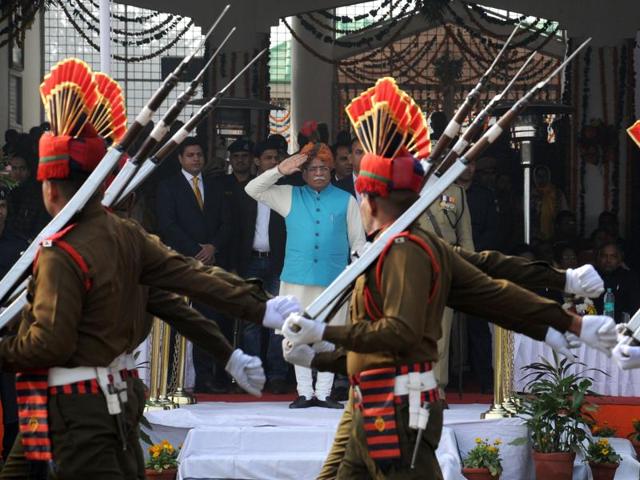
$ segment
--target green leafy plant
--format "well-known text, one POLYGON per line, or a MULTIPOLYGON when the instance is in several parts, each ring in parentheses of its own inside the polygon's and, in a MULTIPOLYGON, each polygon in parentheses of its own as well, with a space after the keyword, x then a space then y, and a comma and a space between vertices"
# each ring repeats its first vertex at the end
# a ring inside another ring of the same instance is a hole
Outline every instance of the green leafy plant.
POLYGON ((463 461, 463 466, 466 468, 487 468, 492 476, 496 477, 500 475, 502 471, 501 458, 500 460, 499 447, 501 442, 498 438, 491 444, 488 439, 475 438, 476 446, 470 450, 467 456, 463 461))
POLYGON ((585 451, 584 442, 588 438, 589 424, 595 424, 592 414, 598 407, 586 400, 586 395, 597 395, 590 390, 593 381, 585 374, 594 371, 603 371, 589 367, 575 373, 570 373, 571 367, 580 367, 586 364, 564 358, 560 360, 554 351, 552 363, 543 358, 541 362, 533 363, 523 368, 527 373, 524 378, 528 380, 525 388, 526 394, 518 395, 517 412, 529 429, 529 437, 513 440, 512 445, 526 444, 529 439, 534 450, 541 453, 585 451))
POLYGON ((587 460, 594 463, 613 464, 619 464, 622 459, 617 453, 606 438, 602 438, 596 441, 590 441, 586 452, 587 460))
POLYGON ((149 459, 146 464, 146 468, 158 471, 169 470, 167 469, 177 468, 178 464, 178 451, 166 440, 162 440, 162 442, 157 444, 151 445, 148 450, 150 455, 149 459))
POLYGON ((629 434, 628 434, 627 438, 634 442, 640 442, 640 419, 636 418, 632 419, 632 424, 634 431, 629 434))

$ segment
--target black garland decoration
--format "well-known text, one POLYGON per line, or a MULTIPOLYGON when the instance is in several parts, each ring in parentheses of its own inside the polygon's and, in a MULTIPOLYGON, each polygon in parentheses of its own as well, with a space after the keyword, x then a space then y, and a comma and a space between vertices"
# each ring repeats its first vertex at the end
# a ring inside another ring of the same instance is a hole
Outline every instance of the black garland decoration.
MULTIPOLYGON (((157 17, 163 13, 160 12, 153 12, 147 15, 143 15, 138 17, 129 17, 116 14, 111 11, 111 17, 117 20, 124 22, 130 22, 143 24, 157 17)), ((100 5, 93 0, 88 0, 94 8, 99 9, 100 5)), ((58 0, 63 1, 65 0, 58 0)))
POLYGON ((327 10, 319 10, 316 12, 328 19, 336 22, 349 23, 358 22, 373 16, 373 18, 377 17, 379 11, 385 8, 390 4, 391 4, 392 0, 385 0, 378 8, 370 10, 368 13, 358 15, 354 17, 344 16, 337 16, 331 13, 327 10))
POLYGON ((342 47, 349 48, 369 46, 375 41, 380 41, 386 37, 398 23, 410 13, 408 8, 413 5, 411 1, 406 1, 400 12, 389 20, 385 27, 373 35, 364 37, 354 42, 333 38, 333 36, 326 34, 319 30, 311 23, 306 19, 306 15, 296 15, 302 26, 313 35, 316 39, 342 47))
MULTIPOLYGON (((390 5, 389 9, 383 14, 381 19, 375 19, 380 9, 371 10, 367 15, 371 15, 374 19, 371 23, 356 29, 341 29, 329 24, 323 22, 314 15, 321 12, 320 11, 304 13, 304 15, 323 30, 332 32, 338 34, 358 34, 376 27, 383 21, 385 16, 393 17, 393 12, 399 4, 401 0, 396 0, 397 3, 390 5)), ((413 0, 405 0, 409 3, 413 3, 413 0)), ((338 23, 338 20, 334 20, 334 23, 338 23)), ((392 2, 386 1, 387 5, 392 2)), ((352 23, 351 21, 346 23, 352 23)))
POLYGON ((615 140, 614 138, 615 151, 613 160, 612 173, 611 199, 612 211, 617 215, 620 205, 620 144, 618 132, 620 132, 621 126, 624 116, 624 107, 627 83, 627 47, 625 43, 621 49, 619 71, 619 94, 617 99, 616 116, 614 123, 615 140))
MULTIPOLYGON (((167 34, 169 30, 173 29, 185 17, 170 15, 168 15, 164 21, 147 30, 137 31, 128 31, 117 29, 113 27, 109 30, 115 34, 129 37, 142 36, 149 36, 156 40, 163 38, 167 34), (166 27, 164 31, 160 32, 164 27, 166 27)), ((89 27, 93 31, 99 32, 99 18, 97 17, 84 5, 83 0, 76 0, 76 4, 88 15, 90 20, 82 16, 75 6, 73 13, 75 17, 80 17, 89 27), (97 22, 98 26, 95 25, 97 22)), ((111 39, 123 45, 136 46, 116 38, 111 39)))
POLYGON ((0 24, 6 22, 6 26, 0 30, 0 36, 7 35, 7 38, 0 40, 0 48, 12 41, 21 47, 23 46, 26 32, 31 26, 37 14, 41 9, 46 8, 50 0, 33 0, 29 1, 11 0, 1 0, 1 7, 0 24))
MULTIPOLYGON (((588 47, 584 55, 583 79, 582 102, 581 131, 587 124, 588 115, 589 95, 590 89, 589 85, 590 81, 590 68, 592 48, 588 47)), ((579 229, 581 237, 585 235, 585 227, 586 207, 585 203, 586 187, 585 183, 586 167, 586 163, 582 155, 580 157, 580 182, 579 205, 579 229)))
MULTIPOLYGON (((193 21, 189 21, 183 30, 179 32, 177 36, 168 43, 156 51, 146 55, 134 57, 124 57, 116 54, 112 54, 112 58, 116 60, 131 63, 136 63, 145 61, 158 56, 169 50, 176 45, 193 25, 193 21)), ((97 51, 101 49, 86 32, 80 27, 71 14, 65 7, 63 2, 59 2, 65 15, 75 29, 85 40, 93 48, 97 51)))

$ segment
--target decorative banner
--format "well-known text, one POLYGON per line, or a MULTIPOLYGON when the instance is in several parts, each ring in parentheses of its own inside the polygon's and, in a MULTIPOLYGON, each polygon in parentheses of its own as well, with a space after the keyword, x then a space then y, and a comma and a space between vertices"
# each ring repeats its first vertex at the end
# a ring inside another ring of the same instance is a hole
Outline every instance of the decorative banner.
POLYGON ((636 144, 639 148, 640 146, 640 120, 637 120, 633 125, 628 128, 627 127, 627 132, 632 139, 636 144))
POLYGON ((272 111, 269 115, 269 126, 270 134, 278 134, 284 136, 288 143, 290 138, 291 128, 290 120, 291 120, 290 112, 286 110, 278 110, 276 111, 272 111))

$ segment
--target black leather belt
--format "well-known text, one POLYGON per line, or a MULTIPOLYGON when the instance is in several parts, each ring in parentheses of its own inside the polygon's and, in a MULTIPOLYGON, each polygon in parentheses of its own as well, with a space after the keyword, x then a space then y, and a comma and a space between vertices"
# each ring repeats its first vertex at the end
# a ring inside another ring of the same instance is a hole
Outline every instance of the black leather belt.
POLYGON ((270 257, 271 253, 269 252, 264 252, 253 250, 252 252, 252 256, 261 258, 265 258, 270 257))

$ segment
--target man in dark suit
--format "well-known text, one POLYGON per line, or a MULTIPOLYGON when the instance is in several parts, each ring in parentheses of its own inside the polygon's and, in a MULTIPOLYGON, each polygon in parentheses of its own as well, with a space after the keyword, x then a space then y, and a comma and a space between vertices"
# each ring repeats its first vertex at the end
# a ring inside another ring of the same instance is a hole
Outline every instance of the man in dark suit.
MULTIPOLYGON (((227 235, 234 240, 230 249, 230 269, 247 278, 260 278, 269 293, 277 294, 279 287, 279 277, 284 260, 285 232, 284 220, 281 216, 257 202, 245 192, 244 187, 254 177, 251 173, 251 167, 254 163, 259 174, 278 164, 280 158, 277 140, 269 140, 258 145, 258 150, 254 150, 254 144, 245 138, 240 138, 233 142, 228 149, 232 174, 217 178, 217 185, 223 196, 224 208, 233 218, 227 235)), ((265 360, 268 384, 267 388, 273 393, 284 393, 286 389, 286 376, 289 368, 282 356, 281 343, 282 337, 257 326, 243 325, 242 337, 243 347, 260 356, 263 343, 262 338, 269 334, 265 360)))
MULTIPOLYGON (((158 231, 163 241, 169 246, 182 254, 190 256, 206 264, 228 267, 228 256, 226 250, 230 242, 229 229, 222 226, 232 221, 228 213, 224 210, 222 193, 213 180, 203 177, 202 173, 205 163, 203 149, 195 137, 189 137, 179 146, 178 157, 181 169, 178 173, 159 182, 156 197, 156 211, 158 231)), ((229 380, 222 368, 217 368, 214 379, 214 359, 205 351, 194 345, 193 358, 196 375, 196 391, 211 393, 228 390, 229 380)), ((229 322, 212 309, 203 305, 193 304, 205 317, 216 320, 229 340, 232 336, 232 328, 229 322)))

